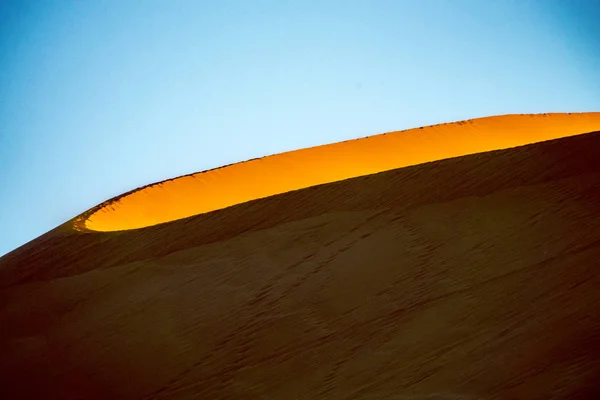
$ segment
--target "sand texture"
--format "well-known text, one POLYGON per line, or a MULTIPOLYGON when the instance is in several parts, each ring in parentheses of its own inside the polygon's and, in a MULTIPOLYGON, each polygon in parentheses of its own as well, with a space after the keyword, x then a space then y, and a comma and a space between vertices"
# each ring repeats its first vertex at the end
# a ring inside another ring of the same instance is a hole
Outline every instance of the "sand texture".
POLYGON ((600 131, 508 149, 457 157, 308 188, 142 229, 108 232, 76 231, 73 220, 0 258, 0 398, 54 399, 449 399, 599 399, 600 387, 600 131))

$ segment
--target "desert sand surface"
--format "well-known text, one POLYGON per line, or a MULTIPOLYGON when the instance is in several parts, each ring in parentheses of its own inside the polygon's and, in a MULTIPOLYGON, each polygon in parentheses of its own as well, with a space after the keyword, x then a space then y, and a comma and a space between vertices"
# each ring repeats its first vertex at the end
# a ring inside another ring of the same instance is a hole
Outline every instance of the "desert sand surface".
POLYGON ((549 113, 493 116, 381 134, 368 137, 277 154, 148 185, 107 201, 84 214, 77 224, 78 228, 99 231, 112 231, 145 227, 220 209, 248 201, 317 185, 453 157, 513 147, 594 131, 600 129, 600 113, 549 113))
POLYGON ((600 131, 528 145, 436 161, 290 192, 183 219, 139 229, 108 232, 78 231, 74 219, 0 258, 0 398, 91 399, 495 399, 600 399, 600 131))

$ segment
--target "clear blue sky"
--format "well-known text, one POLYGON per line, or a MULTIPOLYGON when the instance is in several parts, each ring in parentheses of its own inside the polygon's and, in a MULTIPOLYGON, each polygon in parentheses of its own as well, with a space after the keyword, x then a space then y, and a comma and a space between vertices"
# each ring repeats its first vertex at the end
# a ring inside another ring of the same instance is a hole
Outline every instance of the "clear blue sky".
POLYGON ((159 180, 282 151, 419 126, 495 114, 563 111, 600 111, 600 23, 599 1, 454 0, 274 1, 182 1, 174 0, 14 1, 0 0, 0 256, 102 201, 133 188, 159 180))

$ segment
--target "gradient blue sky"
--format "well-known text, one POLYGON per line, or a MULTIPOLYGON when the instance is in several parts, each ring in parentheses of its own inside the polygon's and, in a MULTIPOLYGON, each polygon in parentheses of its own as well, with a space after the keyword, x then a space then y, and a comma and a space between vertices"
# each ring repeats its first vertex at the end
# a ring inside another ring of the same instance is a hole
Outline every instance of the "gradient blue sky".
POLYGON ((0 256, 102 201, 139 186, 159 180, 282 151, 419 126, 495 114, 600 110, 600 1, 453 0, 275 1, 180 1, 176 0, 0 1, 0 256))

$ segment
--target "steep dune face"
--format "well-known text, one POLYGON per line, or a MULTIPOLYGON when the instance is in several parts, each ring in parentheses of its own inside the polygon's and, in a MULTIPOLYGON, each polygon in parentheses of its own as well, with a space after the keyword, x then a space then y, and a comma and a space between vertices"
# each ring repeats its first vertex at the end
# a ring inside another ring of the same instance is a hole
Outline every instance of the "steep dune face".
POLYGON ((511 115, 483 118, 378 135, 365 138, 279 154, 173 179, 145 187, 111 200, 85 214, 78 221, 78 227, 98 231, 111 231, 145 227, 223 208, 251 200, 312 186, 438 160, 498 149, 502 149, 589 132, 600 129, 600 113, 575 114, 511 115))
POLYGON ((114 232, 78 232, 68 223, 0 259, 0 398, 52 398, 369 399, 597 399, 600 392, 600 290, 600 156, 600 132, 596 132, 523 147, 439 161, 292 192, 145 229, 114 232))

